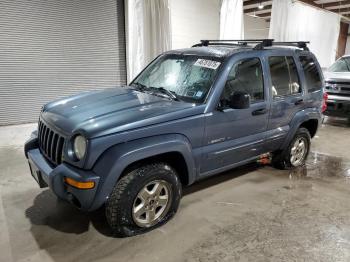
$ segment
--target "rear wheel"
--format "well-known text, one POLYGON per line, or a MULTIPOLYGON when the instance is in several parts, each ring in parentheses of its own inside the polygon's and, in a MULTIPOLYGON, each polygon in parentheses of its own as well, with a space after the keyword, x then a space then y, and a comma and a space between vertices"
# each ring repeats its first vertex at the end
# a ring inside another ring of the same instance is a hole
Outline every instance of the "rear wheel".
POLYGON ((308 142, 307 138, 303 137, 298 137, 294 142, 290 150, 290 156, 289 161, 291 165, 292 166, 296 167, 304 164, 305 162, 306 156, 308 152, 308 142))
POLYGON ((168 165, 163 163, 157 163, 140 167, 130 172, 120 179, 113 190, 106 204, 106 213, 107 221, 115 235, 120 237, 131 236, 143 233, 162 225, 172 218, 178 208, 182 192, 182 188, 181 183, 174 169, 168 165))
POLYGON ((309 131, 305 128, 299 128, 295 136, 292 140, 288 147, 280 153, 274 156, 273 161, 274 166, 281 169, 288 169, 304 165, 310 149, 311 141, 311 137, 309 131))

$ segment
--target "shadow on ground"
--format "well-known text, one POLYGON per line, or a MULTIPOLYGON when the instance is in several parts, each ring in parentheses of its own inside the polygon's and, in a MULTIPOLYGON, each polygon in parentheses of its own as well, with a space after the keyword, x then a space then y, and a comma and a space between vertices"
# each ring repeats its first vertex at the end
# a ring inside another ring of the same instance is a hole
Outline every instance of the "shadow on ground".
MULTIPOLYGON (((81 234, 88 231, 90 224, 99 232, 105 236, 109 237, 113 237, 106 220, 104 213, 105 212, 104 207, 92 212, 83 212, 66 202, 57 198, 49 189, 43 191, 38 195, 35 198, 32 206, 28 208, 25 212, 26 217, 29 219, 32 225, 42 226, 46 226, 60 232, 74 234, 81 234)), ((212 177, 202 180, 191 186, 184 188, 183 195, 184 196, 188 195, 219 184, 257 170, 260 166, 256 164, 250 164, 221 174, 217 176, 212 177)))
POLYGON ((93 212, 83 212, 66 202, 57 198, 50 190, 44 190, 34 200, 33 205, 26 210, 25 214, 32 224, 35 225, 47 226, 55 230, 66 233, 76 234, 80 234, 88 231, 90 223, 92 224, 97 231, 106 236, 112 236, 107 224, 104 214, 104 207, 101 208, 93 212))

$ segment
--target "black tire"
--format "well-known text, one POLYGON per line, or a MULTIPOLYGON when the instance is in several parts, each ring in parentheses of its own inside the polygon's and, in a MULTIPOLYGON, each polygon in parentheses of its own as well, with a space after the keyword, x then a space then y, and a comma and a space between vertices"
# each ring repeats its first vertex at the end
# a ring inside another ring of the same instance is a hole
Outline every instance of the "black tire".
POLYGON ((299 128, 296 133, 294 137, 291 141, 287 148, 281 151, 274 154, 273 159, 273 164, 276 168, 281 169, 291 169, 300 166, 304 165, 310 150, 311 141, 311 137, 309 131, 305 128, 299 128), (294 144, 297 140, 302 138, 306 143, 306 152, 300 163, 296 166, 291 163, 291 150, 294 144))
POLYGON ((149 231, 164 224, 174 216, 178 208, 182 194, 182 186, 175 170, 165 163, 153 163, 155 164, 145 165, 140 167, 128 173, 118 181, 106 203, 106 215, 107 221, 115 237, 128 237, 144 233, 149 231), (164 211, 164 215, 158 220, 156 224, 148 227, 141 227, 135 223, 132 212, 135 200, 141 190, 147 185, 153 181, 159 181, 157 180, 165 181, 171 188, 171 197, 167 205, 167 211, 164 211))

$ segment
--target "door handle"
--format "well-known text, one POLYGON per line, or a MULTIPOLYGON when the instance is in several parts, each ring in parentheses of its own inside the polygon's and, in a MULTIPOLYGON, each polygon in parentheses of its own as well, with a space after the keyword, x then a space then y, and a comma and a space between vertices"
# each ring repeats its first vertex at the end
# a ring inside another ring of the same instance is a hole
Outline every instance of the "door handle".
POLYGON ((303 99, 299 99, 293 103, 296 105, 298 105, 303 103, 305 101, 303 99))
POLYGON ((256 110, 252 112, 252 114, 253 116, 266 114, 267 113, 267 109, 266 108, 262 108, 257 110, 256 110))

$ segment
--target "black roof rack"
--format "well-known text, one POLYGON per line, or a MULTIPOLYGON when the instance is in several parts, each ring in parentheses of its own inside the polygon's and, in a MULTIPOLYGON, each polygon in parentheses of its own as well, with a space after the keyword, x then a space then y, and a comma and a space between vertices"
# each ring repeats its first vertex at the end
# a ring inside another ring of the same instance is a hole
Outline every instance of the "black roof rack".
POLYGON ((213 46, 217 45, 224 46, 239 46, 241 47, 248 46, 248 44, 256 44, 254 47, 255 50, 261 50, 265 48, 263 47, 280 46, 291 46, 300 48, 308 51, 309 50, 307 46, 310 42, 306 41, 297 41, 279 42, 275 42, 274 39, 249 39, 247 40, 200 40, 200 43, 194 45, 191 47, 208 46, 213 46))
POLYGON ((307 45, 308 44, 311 42, 307 41, 288 41, 290 42, 286 41, 288 42, 273 42, 273 45, 280 46, 292 46, 297 47, 303 49, 307 51, 309 51, 309 49, 307 45))
POLYGON ((247 46, 247 44, 245 43, 240 43, 238 42, 242 40, 200 40, 200 43, 194 45, 191 47, 209 46, 221 45, 230 46, 247 46))

